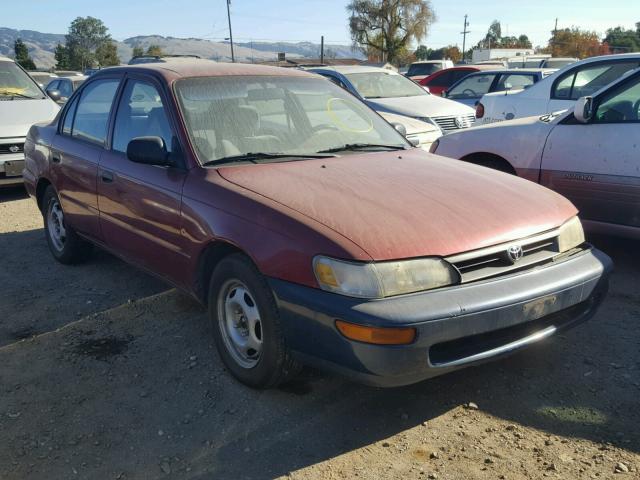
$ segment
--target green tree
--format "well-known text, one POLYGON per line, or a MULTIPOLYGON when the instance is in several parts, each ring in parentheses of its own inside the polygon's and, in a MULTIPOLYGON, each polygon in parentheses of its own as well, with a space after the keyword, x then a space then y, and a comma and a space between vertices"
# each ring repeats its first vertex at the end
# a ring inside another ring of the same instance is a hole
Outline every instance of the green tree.
POLYGON ((349 25, 351 37, 355 45, 370 56, 378 52, 382 61, 395 62, 413 41, 419 41, 425 37, 431 24, 435 21, 435 14, 429 0, 352 0, 347 6, 347 10, 350 16, 349 25))
POLYGON ((415 50, 414 54, 417 60, 427 60, 429 57, 429 49, 424 45, 419 45, 417 49, 415 50))
POLYGON ((29 55, 28 48, 19 37, 14 43, 15 61, 24 68, 28 70, 35 70, 36 68, 35 64, 29 55))
POLYGON ((137 45, 133 47, 132 53, 132 57, 136 57, 143 56, 144 54, 144 50, 142 46, 137 45))
POLYGON ((54 55, 56 62, 55 69, 60 70, 66 70, 70 69, 69 53, 66 47, 62 44, 58 44, 55 49, 54 55))
POLYGON ((96 18, 88 16, 89 17, 77 17, 71 24, 66 39, 66 48, 68 52, 69 62, 69 68, 76 70, 83 70, 88 67, 92 66, 97 62, 96 51, 101 47, 105 50, 104 44, 111 44, 112 40, 107 28, 102 21, 96 18))
POLYGON ((112 66, 116 66, 120 64, 120 59, 117 53, 117 48, 114 42, 105 42, 97 48, 95 54, 95 58, 100 67, 112 66))
POLYGON ((532 48, 532 44, 527 35, 513 36, 502 37, 501 23, 497 20, 494 20, 491 24, 485 37, 478 44, 478 48, 532 48))
POLYGON ((146 55, 156 56, 160 56, 164 55, 164 53, 161 47, 157 45, 151 45, 147 48, 146 55))
MULTIPOLYGON (((628 30, 622 27, 616 27, 607 30, 604 41, 608 44, 610 49, 615 53, 623 53, 640 51, 640 34, 638 30, 628 30)), ((635 26, 640 28, 640 22, 635 26)))

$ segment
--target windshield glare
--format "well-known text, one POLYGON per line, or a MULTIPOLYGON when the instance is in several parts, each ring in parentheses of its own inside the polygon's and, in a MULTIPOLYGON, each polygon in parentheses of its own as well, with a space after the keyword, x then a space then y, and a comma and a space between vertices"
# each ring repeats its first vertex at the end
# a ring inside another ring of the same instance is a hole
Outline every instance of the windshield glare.
POLYGON ((282 153, 294 155, 311 154, 351 144, 385 144, 405 147, 409 145, 397 131, 361 102, 342 89, 322 78, 233 76, 229 77, 209 77, 184 79, 176 82, 175 90, 188 131, 201 163, 252 153, 282 153))
POLYGON ((21 69, 14 62, 4 61, 0 61, 0 97, 13 96, 24 96, 36 98, 42 98, 43 94, 33 80, 21 69))
POLYGON ((394 72, 370 72, 366 73, 359 73, 345 74, 360 95, 364 98, 390 98, 405 97, 421 95, 429 95, 424 89, 412 81, 401 75, 394 72))

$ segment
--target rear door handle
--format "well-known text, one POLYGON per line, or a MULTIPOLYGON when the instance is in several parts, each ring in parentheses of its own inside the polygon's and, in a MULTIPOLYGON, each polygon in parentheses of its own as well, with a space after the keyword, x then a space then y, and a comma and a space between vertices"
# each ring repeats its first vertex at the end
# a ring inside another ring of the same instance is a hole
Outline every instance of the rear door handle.
POLYGON ((61 163, 61 157, 60 153, 56 152, 53 152, 52 155, 52 162, 55 163, 61 163))
POLYGON ((101 178, 102 182, 107 183, 112 183, 114 179, 113 173, 112 172, 103 170, 102 172, 101 170, 101 178))

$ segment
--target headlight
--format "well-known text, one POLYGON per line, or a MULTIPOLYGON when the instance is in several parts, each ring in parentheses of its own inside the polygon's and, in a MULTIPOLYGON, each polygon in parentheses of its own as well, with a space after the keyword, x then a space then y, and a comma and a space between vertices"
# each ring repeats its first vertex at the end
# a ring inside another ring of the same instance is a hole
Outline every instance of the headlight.
POLYGON ((380 298, 426 290, 454 284, 459 281, 459 276, 456 270, 444 260, 437 258, 430 258, 400 261, 373 263, 359 263, 333 259, 327 257, 319 256, 314 258, 313 267, 316 278, 321 289, 348 296, 366 298, 380 298))
POLYGON ((576 216, 563 224, 559 230, 558 243, 559 251, 562 253, 578 246, 585 242, 585 238, 582 225, 578 217, 576 216))

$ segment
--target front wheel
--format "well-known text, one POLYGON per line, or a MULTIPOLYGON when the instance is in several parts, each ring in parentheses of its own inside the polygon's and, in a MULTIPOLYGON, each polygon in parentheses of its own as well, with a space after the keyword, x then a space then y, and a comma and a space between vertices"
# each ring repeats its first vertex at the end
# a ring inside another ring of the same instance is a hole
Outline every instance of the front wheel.
POLYGON ((271 388, 290 380, 300 371, 300 365, 292 356, 285 343, 278 309, 268 284, 250 260, 241 254, 233 254, 220 261, 212 275, 208 297, 209 313, 218 352, 222 360, 230 372, 241 382, 253 388, 271 388))
POLYGON ((64 264, 69 264, 78 263, 85 260, 89 255, 92 248, 90 244, 78 236, 72 228, 66 223, 63 210, 58 197, 53 187, 49 186, 45 192, 43 198, 43 212, 45 230, 47 242, 50 250, 55 259, 64 264))

